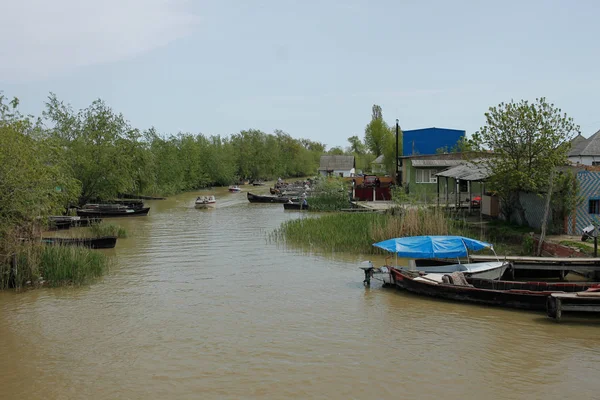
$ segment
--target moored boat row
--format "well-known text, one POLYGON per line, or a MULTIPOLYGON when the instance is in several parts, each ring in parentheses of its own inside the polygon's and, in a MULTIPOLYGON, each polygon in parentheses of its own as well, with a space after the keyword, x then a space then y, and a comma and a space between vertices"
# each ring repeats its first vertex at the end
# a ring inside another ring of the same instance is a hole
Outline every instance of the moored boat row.
POLYGON ((531 282, 509 281, 504 278, 513 275, 509 272, 512 268, 511 263, 505 260, 461 263, 460 258, 470 257, 467 252, 493 248, 491 244, 458 236, 414 236, 392 239, 376 243, 374 246, 391 252, 400 257, 409 259, 409 266, 386 265, 376 269, 370 261, 363 269, 365 276, 364 285, 370 285, 371 277, 380 276, 384 286, 392 286, 415 294, 455 301, 529 310, 546 310, 548 315, 559 320, 563 310, 574 311, 600 312, 600 282, 531 282), (435 260, 431 263, 419 263, 418 260, 435 260), (456 258, 459 262, 451 262, 452 258, 456 258))

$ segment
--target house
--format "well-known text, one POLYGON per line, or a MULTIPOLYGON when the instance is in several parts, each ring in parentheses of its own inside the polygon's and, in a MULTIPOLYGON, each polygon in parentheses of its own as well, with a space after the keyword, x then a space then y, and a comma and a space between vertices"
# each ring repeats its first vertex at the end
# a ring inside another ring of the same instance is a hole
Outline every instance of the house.
POLYGON ((379 155, 375 160, 371 162, 371 171, 376 174, 384 174, 387 172, 384 163, 384 155, 379 155))
POLYGON ((325 176, 350 177, 354 177, 356 172, 355 167, 355 156, 339 155, 322 155, 320 161, 320 165, 318 171, 319 174, 325 176))
POLYGON ((572 164, 577 165, 600 166, 600 130, 587 139, 580 134, 571 140, 571 149, 568 155, 568 159, 572 164))
MULTIPOLYGON (((447 153, 444 154, 404 156, 400 158, 402 183, 408 193, 414 195, 419 201, 426 202, 437 202, 438 194, 445 197, 448 196, 451 203, 462 203, 468 200, 470 196, 474 193, 480 194, 482 187, 479 181, 471 181, 450 175, 445 177, 441 180, 438 176, 440 173, 451 168, 467 163, 463 153, 447 153)), ((442 202, 446 202, 445 198, 442 202)))
POLYGON ((432 127, 428 128, 412 130, 407 130, 402 132, 402 156, 421 155, 432 155, 437 153, 439 149, 444 149, 447 151, 451 151, 466 133, 464 130, 449 129, 432 127))
POLYGON ((581 200, 573 213, 569 216, 565 222, 565 226, 564 233, 572 235, 580 235, 583 228, 591 224, 600 222, 600 167, 573 167, 577 171, 576 175, 579 186, 579 195, 581 200))

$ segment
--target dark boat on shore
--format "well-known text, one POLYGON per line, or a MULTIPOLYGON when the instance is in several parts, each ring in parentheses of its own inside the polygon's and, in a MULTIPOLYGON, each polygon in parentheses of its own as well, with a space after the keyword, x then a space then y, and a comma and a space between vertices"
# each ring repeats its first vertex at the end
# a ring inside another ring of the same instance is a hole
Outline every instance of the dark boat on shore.
POLYGON ((290 199, 290 197, 283 196, 261 195, 251 194, 253 193, 248 192, 247 195, 248 201, 252 203, 288 203, 290 199))
POLYGON ((148 196, 129 194, 121 194, 120 197, 127 199, 133 199, 152 200, 164 200, 167 198, 165 197, 160 197, 148 196))
POLYGON ((391 267, 390 272, 391 285, 416 294, 456 301, 511 308, 534 310, 546 310, 547 298, 553 293, 563 292, 570 293, 586 291, 590 288, 600 288, 600 283, 584 282, 522 282, 472 278, 467 278, 460 272, 449 274, 429 274, 417 271, 402 270, 391 267))
POLYGON ((116 244, 117 237, 113 236, 104 236, 106 237, 90 238, 69 238, 47 237, 42 237, 42 242, 48 244, 52 245, 73 246, 79 246, 86 247, 94 249, 101 249, 114 248, 116 244))
POLYGON ((77 215, 81 217, 95 218, 100 217, 117 217, 140 216, 144 216, 148 214, 150 207, 133 208, 117 204, 89 204, 77 210, 77 215))
POLYGON ((57 229, 67 229, 71 227, 86 227, 91 225, 95 223, 99 223, 103 220, 100 218, 90 218, 75 216, 49 216, 50 224, 50 230, 57 229))
POLYGON ((284 203, 283 206, 285 210, 307 210, 309 209, 309 205, 307 204, 303 205, 302 203, 298 202, 287 202, 289 203, 284 203))

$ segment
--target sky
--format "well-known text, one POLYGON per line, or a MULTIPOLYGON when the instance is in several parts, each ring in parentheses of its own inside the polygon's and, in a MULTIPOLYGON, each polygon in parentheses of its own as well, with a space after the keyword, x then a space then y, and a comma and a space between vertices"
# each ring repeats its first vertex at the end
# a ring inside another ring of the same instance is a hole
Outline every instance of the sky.
POLYGON ((226 136, 249 128, 271 133, 278 128, 295 137, 326 143, 327 148, 349 146, 347 138, 356 135, 363 139, 373 103, 382 106, 384 119, 392 126, 398 118, 402 130, 437 127, 466 130, 468 136, 484 125, 486 109, 501 102, 545 97, 575 120, 585 138, 600 130, 600 34, 597 23, 600 7, 598 0, 508 0, 497 2, 474 0, 250 0, 0 0, 0 89, 6 97, 19 97, 23 112, 39 115, 50 92, 76 109, 84 108, 99 98, 126 117, 135 128, 146 129, 154 126, 164 136, 184 132, 226 136))

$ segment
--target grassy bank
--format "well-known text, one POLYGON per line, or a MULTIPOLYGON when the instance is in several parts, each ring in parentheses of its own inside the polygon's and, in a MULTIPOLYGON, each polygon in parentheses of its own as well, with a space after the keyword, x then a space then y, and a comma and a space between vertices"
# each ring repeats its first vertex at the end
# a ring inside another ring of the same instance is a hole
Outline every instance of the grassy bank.
POLYGON ((439 210, 423 209, 408 209, 405 213, 387 214, 363 213, 340 213, 325 215, 319 218, 306 218, 287 221, 270 236, 272 240, 281 243, 285 243, 311 250, 354 252, 365 254, 381 252, 372 246, 373 243, 396 237, 422 235, 446 235, 450 234, 463 235, 467 229, 459 222, 447 219, 439 210))
MULTIPOLYGON (((317 218, 306 218, 287 221, 271 234, 271 240, 279 243, 291 245, 309 251, 352 252, 362 254, 381 253, 382 251, 372 246, 373 243, 396 237, 423 235, 459 235, 493 243, 496 254, 503 255, 519 255, 530 254, 533 245, 526 240, 528 229, 499 223, 492 224, 484 229, 470 225, 463 220, 448 218, 442 211, 432 208, 414 208, 400 212, 390 212, 386 214, 360 213, 338 213, 325 215, 317 218)), ((493 254, 488 250, 484 250, 481 254, 493 254)))
POLYGON ((50 246, 39 243, 21 243, 11 248, 10 256, 4 256, 0 261, 0 289, 19 288, 30 286, 46 285, 50 286, 73 285, 85 284, 96 278, 100 277, 109 267, 110 261, 106 255, 100 252, 86 248, 74 246, 50 246))
POLYGON ((127 234, 126 230, 122 227, 118 225, 103 222, 96 224, 92 224, 89 229, 93 237, 115 236, 119 238, 126 238, 127 234))

